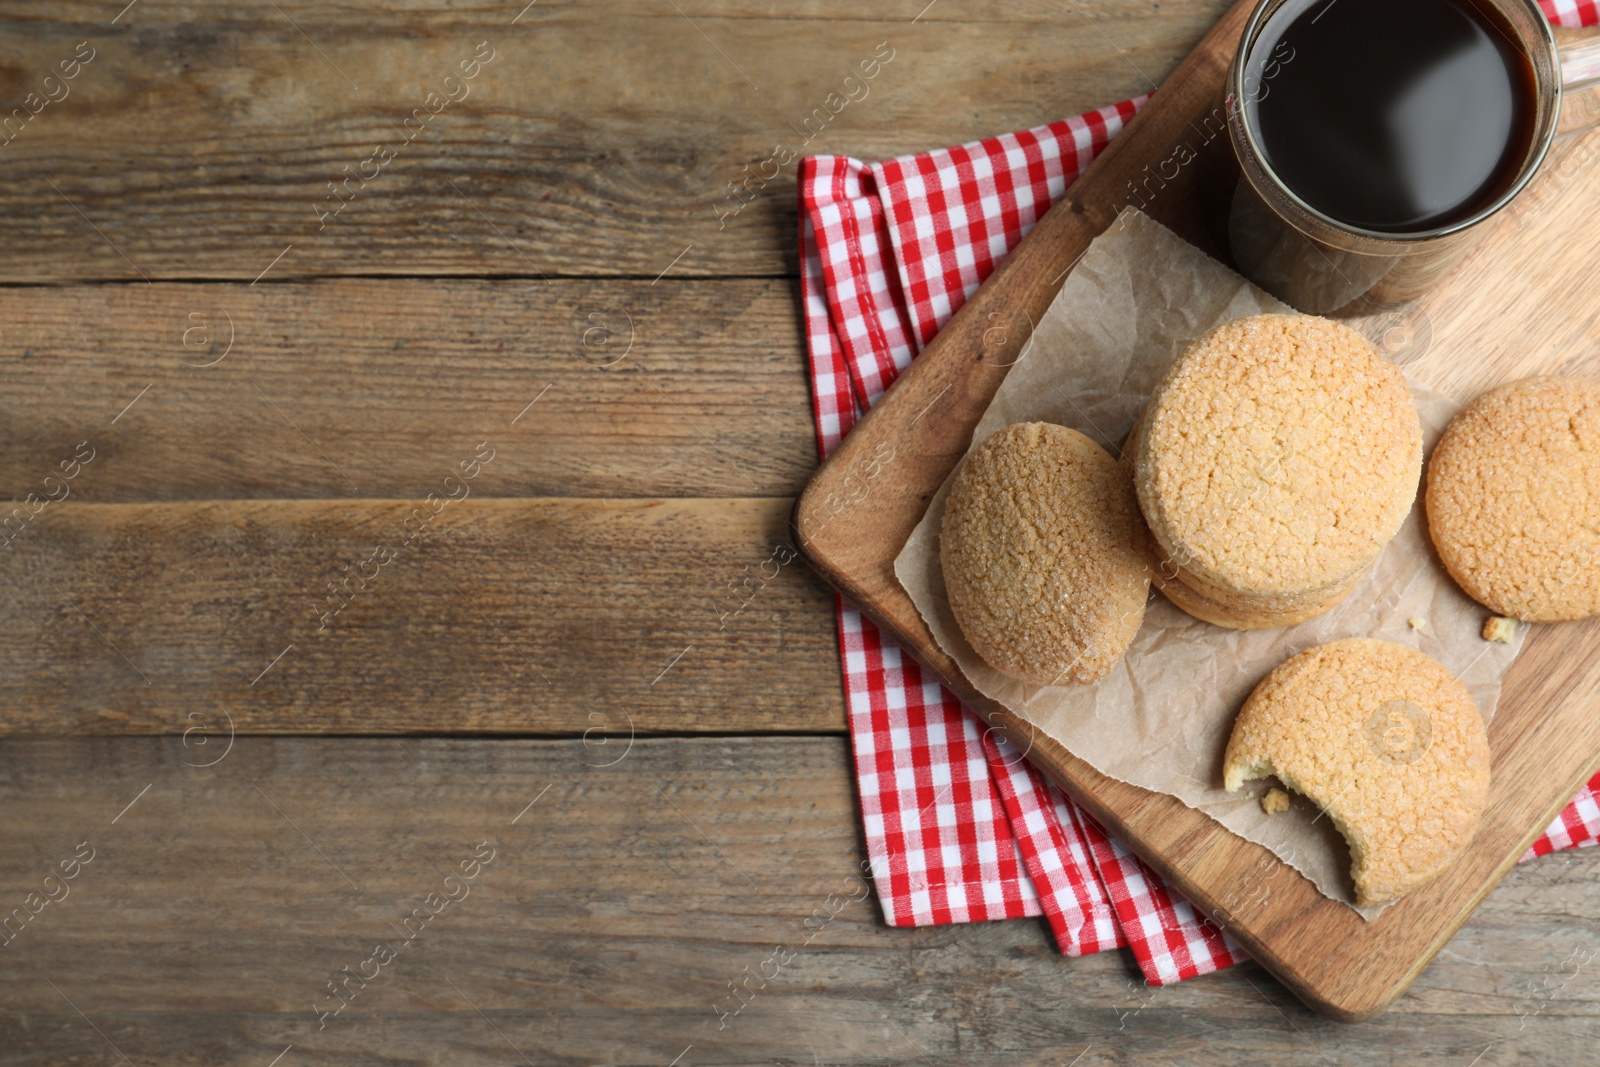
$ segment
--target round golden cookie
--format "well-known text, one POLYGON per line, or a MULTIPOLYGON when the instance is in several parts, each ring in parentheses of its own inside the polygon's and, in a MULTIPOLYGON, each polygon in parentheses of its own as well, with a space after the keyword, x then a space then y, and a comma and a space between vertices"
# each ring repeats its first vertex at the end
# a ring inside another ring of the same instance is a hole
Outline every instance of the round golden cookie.
POLYGON ((985 663, 1011 676, 1038 685, 1085 684, 1101 679, 1122 656, 1142 622, 1149 583, 1143 525, 1126 471, 1088 437, 1062 426, 1028 422, 997 430, 964 460, 947 497, 940 538, 940 558, 950 606, 965 637, 985 663))
MULTIPOLYGON (((1210 586, 1166 556, 1154 539, 1150 539, 1152 554, 1150 562, 1152 584, 1179 609, 1200 620, 1231 629, 1250 630, 1287 627, 1306 621, 1332 609, 1353 589, 1360 577, 1360 572, 1326 589, 1280 596, 1235 593, 1210 586)), ((1142 421, 1142 414, 1124 444, 1124 454, 1120 463, 1133 475, 1133 456, 1142 421)))
POLYGON ((1212 599, 1222 595, 1311 596, 1334 589, 1370 564, 1402 525, 1415 496, 1421 465, 1421 427, 1404 378, 1364 337, 1342 324, 1311 316, 1263 315, 1227 323, 1191 342, 1154 391, 1139 428, 1135 468, 1140 506, 1164 555, 1182 565, 1185 582, 1212 599))
POLYGON ((1522 379, 1480 395, 1452 420, 1429 459, 1426 506, 1431 536, 1446 568, 1467 594, 1501 615, 1532 622, 1570 620, 1600 614, 1600 402, 1600 385, 1583 379, 1549 376, 1522 379))
POLYGON ((1348 639, 1321 645, 1294 656, 1270 672, 1248 697, 1235 723, 1224 759, 1224 788, 1234 792, 1244 781, 1275 775, 1284 787, 1306 796, 1326 811, 1349 845, 1358 904, 1393 900, 1430 880, 1461 855, 1485 807, 1491 762, 1482 717, 1466 688, 1436 660, 1408 646, 1370 639, 1348 639))

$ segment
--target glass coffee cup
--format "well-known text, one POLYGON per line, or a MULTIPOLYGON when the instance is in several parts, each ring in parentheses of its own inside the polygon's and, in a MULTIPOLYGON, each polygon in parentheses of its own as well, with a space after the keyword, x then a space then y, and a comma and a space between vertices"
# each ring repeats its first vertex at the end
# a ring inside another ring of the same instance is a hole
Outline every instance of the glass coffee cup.
POLYGON ((1248 22, 1225 87, 1225 111, 1240 175, 1228 216, 1228 239, 1235 266, 1255 283, 1302 311, 1319 314, 1411 301, 1436 283, 1485 228, 1480 225, 1523 191, 1555 139, 1563 92, 1600 84, 1600 38, 1561 50, 1536 0, 1262 0, 1248 22))

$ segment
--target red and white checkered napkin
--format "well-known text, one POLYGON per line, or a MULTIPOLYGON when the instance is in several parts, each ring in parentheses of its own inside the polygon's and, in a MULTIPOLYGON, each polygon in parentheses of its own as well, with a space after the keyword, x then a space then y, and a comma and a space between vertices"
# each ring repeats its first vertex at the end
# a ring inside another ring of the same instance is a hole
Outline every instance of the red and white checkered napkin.
POLYGON ((1600 22, 1600 4, 1592 0, 1540 0, 1540 5, 1553 25, 1572 28, 1595 25, 1600 22))
MULTIPOLYGON (((886 921, 892 925, 928 925, 1044 914, 1064 954, 1072 956, 1128 944, 1150 984, 1164 984, 1216 970, 1246 958, 1244 951, 1064 795, 841 598, 838 619, 851 733, 868 849, 886 921)), ((1052 124, 963 146, 868 165, 846 157, 807 157, 800 162, 799 182, 802 294, 820 452, 825 456, 1145 101, 1141 98, 1052 124)), ((1596 842, 1600 834, 1600 781, 1598 774, 1523 858, 1596 842)), ((1542 0, 1557 25, 1600 23, 1596 2, 1542 0)))

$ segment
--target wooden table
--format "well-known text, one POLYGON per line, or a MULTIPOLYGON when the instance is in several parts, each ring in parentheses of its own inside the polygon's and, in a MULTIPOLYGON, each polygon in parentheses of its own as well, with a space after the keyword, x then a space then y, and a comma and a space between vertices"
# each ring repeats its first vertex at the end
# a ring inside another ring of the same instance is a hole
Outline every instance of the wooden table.
POLYGON ((726 183, 769 156, 882 41, 896 58, 804 148, 876 158, 1035 124, 1150 89, 1226 6, 1218 0, 1071 3, 1048 12, 1013 0, 913 0, 868 13, 840 0, 773 9, 739 0, 696 4, 330 4, 61 2, 0 8, 4 191, 0 199, 0 480, 14 510, 0 555, 10 606, 1 616, 0 909, 13 916, 0 951, 0 1062, 37 1064, 986 1062, 1439 1064, 1586 1063, 1600 1013, 1600 849, 1519 867, 1390 1014, 1355 1028, 1314 1017, 1254 964, 1170 988, 1147 990, 1125 952, 1062 960, 1039 921, 889 930, 872 900, 851 900, 817 932, 802 922, 848 894, 862 857, 829 593, 797 563, 745 603, 733 590, 785 539, 789 507, 816 460, 797 313, 793 165, 731 218, 726 183), (734 1016, 730 985, 811 938, 734 1016))

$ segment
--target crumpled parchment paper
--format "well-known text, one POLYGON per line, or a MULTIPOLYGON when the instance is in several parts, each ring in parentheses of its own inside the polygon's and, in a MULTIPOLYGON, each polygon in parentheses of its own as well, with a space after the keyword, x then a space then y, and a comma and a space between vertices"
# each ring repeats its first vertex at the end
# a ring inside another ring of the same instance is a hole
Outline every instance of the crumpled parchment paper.
MULTIPOLYGON (((1120 665, 1096 685, 1039 687, 1017 681, 985 665, 963 638, 949 608, 939 564, 938 533, 950 484, 948 478, 896 560, 896 572, 938 641, 977 688, 1112 778, 1177 797, 1246 839, 1265 845, 1311 880, 1324 895, 1355 907, 1348 850, 1330 819, 1298 795, 1288 812, 1267 816, 1258 803, 1268 779, 1230 795, 1221 788, 1222 758, 1237 710, 1260 679, 1289 656, 1327 641, 1362 635, 1411 645, 1432 656, 1463 680, 1488 722, 1498 699, 1502 679, 1521 648, 1522 631, 1511 644, 1487 643, 1479 635, 1486 611, 1460 592, 1433 556, 1418 502, 1402 529, 1350 595, 1333 611, 1292 628, 1249 632, 1233 631, 1193 619, 1153 590, 1143 625, 1120 665), (1409 625, 1413 617, 1426 621, 1419 631, 1409 625)), ((1136 210, 1128 209, 1086 252, 1041 321, 972 436, 975 448, 993 431, 1015 422, 1044 421, 1077 428, 1117 456, 1152 387, 1189 339, 1236 317, 1291 310, 1136 210)), ((1456 410, 1449 399, 1412 380, 1428 450, 1456 410)), ((1355 909, 1371 920, 1383 910, 1381 905, 1355 909)))

